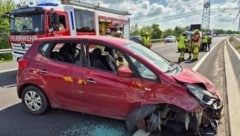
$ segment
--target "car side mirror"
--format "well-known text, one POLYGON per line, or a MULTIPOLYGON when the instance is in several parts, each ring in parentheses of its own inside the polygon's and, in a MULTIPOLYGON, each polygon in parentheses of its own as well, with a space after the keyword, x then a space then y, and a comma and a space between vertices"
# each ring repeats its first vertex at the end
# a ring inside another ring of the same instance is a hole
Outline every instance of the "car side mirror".
POLYGON ((57 15, 58 14, 53 11, 52 11, 48 13, 49 17, 49 24, 50 22, 49 26, 50 30, 51 28, 55 31, 58 31, 59 29, 59 16, 57 15))
POLYGON ((133 75, 133 73, 131 69, 127 66, 121 66, 118 68, 117 75, 120 77, 132 77, 133 75))

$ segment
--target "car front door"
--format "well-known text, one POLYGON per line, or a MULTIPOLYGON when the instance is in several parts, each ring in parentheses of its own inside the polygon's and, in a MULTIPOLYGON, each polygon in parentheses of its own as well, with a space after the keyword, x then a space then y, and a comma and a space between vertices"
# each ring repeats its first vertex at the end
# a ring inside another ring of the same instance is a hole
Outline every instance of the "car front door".
MULTIPOLYGON (((88 65, 78 70, 83 72, 82 74, 81 80, 82 86, 74 84, 73 88, 75 88, 75 90, 79 90, 79 94, 81 98, 80 101, 85 103, 84 110, 89 113, 98 115, 122 119, 126 117, 130 111, 139 106, 141 101, 144 96, 144 92, 142 87, 142 83, 139 78, 131 77, 121 77, 117 75, 117 72, 109 71, 104 69, 100 69, 92 66, 89 62, 88 65), (77 89, 78 87, 83 89, 77 89)), ((93 49, 89 49, 86 54, 91 54, 89 51, 93 49)), ((98 46, 92 46, 92 43, 90 47, 102 47, 98 46)), ((88 58, 90 55, 85 57, 88 58)))
POLYGON ((141 101, 144 96, 142 87, 142 83, 140 79, 136 78, 128 78, 120 77, 115 73, 111 73, 104 71, 99 70, 90 68, 85 68, 83 71, 83 76, 85 81, 85 85, 83 86, 84 96, 84 100, 91 108, 93 113, 99 113, 103 115, 104 116, 111 116, 117 118, 123 118, 127 116, 127 114, 139 105, 141 101))

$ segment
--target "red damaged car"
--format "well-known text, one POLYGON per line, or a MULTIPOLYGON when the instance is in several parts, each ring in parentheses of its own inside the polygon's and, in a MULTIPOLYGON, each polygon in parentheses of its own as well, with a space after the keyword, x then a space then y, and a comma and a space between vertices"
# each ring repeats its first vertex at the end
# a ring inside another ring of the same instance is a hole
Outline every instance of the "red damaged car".
POLYGON ((17 86, 17 93, 27 111, 34 114, 41 114, 47 111, 49 107, 65 109, 117 119, 125 120, 128 128, 131 129, 144 123, 146 131, 154 133, 161 134, 161 130, 165 128, 171 128, 181 133, 186 133, 192 135, 199 135, 204 133, 205 128, 210 128, 212 133, 216 133, 217 125, 216 121, 221 118, 222 101, 218 91, 210 81, 200 74, 176 64, 172 63, 153 51, 132 41, 111 37, 82 36, 80 37, 61 37, 37 39, 25 55, 18 61, 17 86))

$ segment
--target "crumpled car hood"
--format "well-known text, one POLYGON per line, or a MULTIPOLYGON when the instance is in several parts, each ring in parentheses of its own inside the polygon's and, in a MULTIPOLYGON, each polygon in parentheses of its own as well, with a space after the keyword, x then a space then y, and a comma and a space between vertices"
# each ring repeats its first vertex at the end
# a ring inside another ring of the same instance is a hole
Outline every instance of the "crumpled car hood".
POLYGON ((199 83, 204 85, 208 91, 214 95, 217 95, 220 99, 219 93, 214 84, 208 79, 199 73, 191 70, 189 69, 183 68, 183 71, 181 73, 174 75, 172 75, 174 79, 180 82, 185 83, 193 84, 197 84, 199 83))

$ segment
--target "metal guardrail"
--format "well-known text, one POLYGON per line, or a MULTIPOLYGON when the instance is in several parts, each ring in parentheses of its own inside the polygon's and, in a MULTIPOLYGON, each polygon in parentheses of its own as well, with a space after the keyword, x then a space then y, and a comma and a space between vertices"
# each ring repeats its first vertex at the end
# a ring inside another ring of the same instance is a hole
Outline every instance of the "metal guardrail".
POLYGON ((151 42, 163 42, 165 40, 163 39, 151 39, 151 42))
POLYGON ((0 49, 0 54, 11 53, 12 49, 8 48, 10 49, 0 49))

